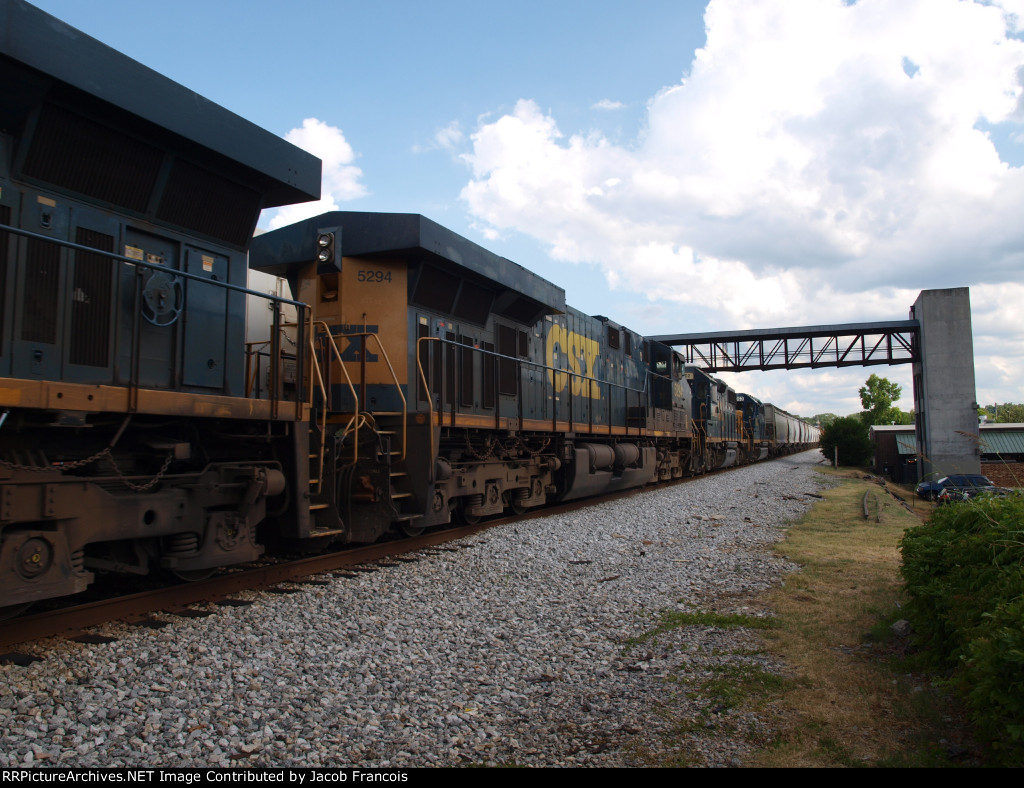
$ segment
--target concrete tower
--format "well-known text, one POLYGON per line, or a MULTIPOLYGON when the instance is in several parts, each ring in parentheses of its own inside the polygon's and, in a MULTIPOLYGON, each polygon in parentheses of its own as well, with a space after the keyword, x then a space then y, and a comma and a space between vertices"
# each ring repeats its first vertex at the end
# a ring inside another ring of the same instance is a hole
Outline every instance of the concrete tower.
POLYGON ((952 473, 980 473, 980 455, 969 288, 922 290, 911 311, 911 318, 919 320, 920 360, 913 365, 914 392, 919 478, 942 476, 952 473))

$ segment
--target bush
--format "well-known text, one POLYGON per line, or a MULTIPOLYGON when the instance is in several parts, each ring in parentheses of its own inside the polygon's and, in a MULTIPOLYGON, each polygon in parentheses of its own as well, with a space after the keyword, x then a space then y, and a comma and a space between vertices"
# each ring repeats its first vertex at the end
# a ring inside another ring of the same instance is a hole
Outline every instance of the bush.
POLYGON ((1018 497, 1002 499, 982 497, 938 508, 925 525, 907 532, 902 542, 903 574, 910 598, 906 610, 918 643, 932 660, 951 669, 954 683, 965 697, 979 731, 992 746, 995 758, 1004 765, 1024 765, 1024 500, 1018 497))
POLYGON ((979 733, 993 745, 996 760, 1006 766, 1024 767, 1024 624, 1024 598, 1000 605, 990 614, 985 614, 985 621, 977 631, 977 637, 969 643, 967 658, 964 662, 962 684, 966 691, 974 722, 978 725, 979 733))
POLYGON ((821 453, 832 462, 837 447, 840 464, 861 466, 868 464, 873 457, 874 448, 868 436, 867 428, 862 420, 855 415, 836 419, 823 429, 820 439, 821 453))

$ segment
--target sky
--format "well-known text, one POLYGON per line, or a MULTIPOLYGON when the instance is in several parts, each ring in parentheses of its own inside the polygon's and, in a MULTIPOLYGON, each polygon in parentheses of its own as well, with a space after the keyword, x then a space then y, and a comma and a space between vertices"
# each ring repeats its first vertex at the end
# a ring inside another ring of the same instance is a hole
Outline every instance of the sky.
MULTIPOLYGON (((324 160, 323 200, 263 214, 264 230, 334 209, 420 213, 565 288, 567 303, 590 314, 603 314, 644 335, 906 319, 921 289, 970 286, 978 403, 1024 402, 1024 0, 609 0, 423 1, 277 0, 34 0, 46 11, 324 160)), ((873 372, 903 385, 902 409, 913 408, 909 365, 721 375, 732 385, 799 415, 859 412, 858 389, 873 372)))

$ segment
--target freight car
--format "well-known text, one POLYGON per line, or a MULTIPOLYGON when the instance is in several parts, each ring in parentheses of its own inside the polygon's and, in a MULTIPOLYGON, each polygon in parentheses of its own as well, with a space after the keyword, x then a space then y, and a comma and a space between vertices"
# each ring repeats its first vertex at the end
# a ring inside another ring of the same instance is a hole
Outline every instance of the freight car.
POLYGON ((188 581, 282 545, 312 550, 332 542, 370 542, 399 529, 412 534, 430 527, 668 480, 809 447, 817 440, 811 427, 685 364, 679 353, 603 316, 588 316, 566 304, 563 289, 419 215, 332 212, 251 239, 261 209, 319 197, 320 161, 18 0, 0 0, 7 35, 0 39, 0 420, 0 610, 7 615, 36 600, 77 593, 102 572, 143 574, 162 569, 188 581), (286 278, 294 300, 247 290, 247 269, 286 278), (246 315, 267 317, 246 342, 246 315))

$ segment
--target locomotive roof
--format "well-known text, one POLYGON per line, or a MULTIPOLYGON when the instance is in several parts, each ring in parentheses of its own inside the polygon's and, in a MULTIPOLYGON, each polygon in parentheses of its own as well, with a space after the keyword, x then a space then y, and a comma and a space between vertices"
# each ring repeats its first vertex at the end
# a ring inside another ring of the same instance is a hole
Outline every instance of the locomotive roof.
POLYGON ((307 264, 315 258, 315 238, 320 229, 340 228, 342 255, 350 257, 376 257, 415 256, 486 279, 534 301, 548 314, 560 314, 566 310, 564 290, 514 262, 490 251, 419 214, 352 212, 337 211, 325 214, 256 236, 250 248, 250 268, 284 276, 295 266, 307 264))
POLYGON ((37 103, 42 97, 56 95, 63 101, 97 99, 156 125, 146 130, 154 137, 177 137, 206 149, 220 159, 240 164, 254 172, 251 179, 262 191, 264 208, 320 198, 320 160, 308 153, 21 0, 0 0, 0 55, 30 67, 32 71, 7 63, 0 56, 0 83, 5 93, 5 106, 0 108, 0 126, 8 126, 13 115, 20 109, 37 103))

